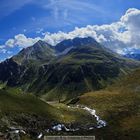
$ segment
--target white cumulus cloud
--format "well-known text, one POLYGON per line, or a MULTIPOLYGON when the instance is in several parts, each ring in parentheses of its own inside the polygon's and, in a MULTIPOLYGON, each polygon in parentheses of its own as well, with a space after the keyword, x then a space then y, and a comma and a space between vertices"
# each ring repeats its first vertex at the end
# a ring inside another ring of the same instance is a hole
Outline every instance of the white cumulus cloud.
POLYGON ((6 41, 5 46, 8 47, 13 47, 17 46, 23 48, 29 47, 30 46, 37 42, 37 41, 41 39, 40 37, 33 38, 29 38, 27 37, 23 34, 19 34, 15 36, 14 39, 8 39, 10 40, 6 41))
POLYGON ((92 37, 96 39, 96 40, 104 45, 109 48, 119 53, 123 53, 123 50, 127 48, 140 48, 140 10, 133 8, 131 8, 126 11, 126 12, 120 19, 119 21, 111 24, 101 25, 88 25, 87 27, 81 28, 75 28, 75 30, 71 32, 68 33, 60 32, 53 34, 46 33, 44 40, 53 45, 54 45, 61 41, 65 39, 72 39, 76 37, 92 37))
POLYGON ((101 25, 89 25, 85 27, 81 28, 76 27, 73 31, 67 33, 59 31, 58 33, 53 33, 53 34, 46 32, 42 38, 39 37, 33 38, 26 37, 24 34, 20 34, 16 35, 13 39, 9 39, 5 44, 6 45, 1 45, 0 48, 4 48, 4 46, 8 47, 12 47, 17 46, 21 48, 25 48, 32 45, 39 40, 43 40, 52 45, 55 45, 60 42, 66 39, 72 39, 76 37, 83 37, 81 38, 88 37, 92 37, 107 47, 119 53, 123 53, 123 50, 125 50, 128 48, 140 48, 140 11, 139 9, 131 8, 126 11, 126 12, 120 19, 118 22, 115 22, 111 24, 101 25))

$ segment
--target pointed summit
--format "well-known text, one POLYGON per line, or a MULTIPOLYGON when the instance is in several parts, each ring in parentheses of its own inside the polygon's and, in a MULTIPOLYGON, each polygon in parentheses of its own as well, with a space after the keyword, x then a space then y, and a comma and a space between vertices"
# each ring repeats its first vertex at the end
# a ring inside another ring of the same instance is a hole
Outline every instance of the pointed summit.
POLYGON ((40 40, 38 41, 33 45, 34 47, 37 46, 41 46, 41 47, 45 46, 49 46, 50 48, 51 45, 44 41, 40 40))
POLYGON ((40 40, 37 42, 32 46, 26 48, 22 50, 15 56, 13 58, 17 63, 24 64, 31 62, 36 62, 34 63, 38 62, 42 63, 43 62, 48 62, 51 58, 55 56, 55 51, 50 47, 52 46, 47 43, 41 40, 40 40))

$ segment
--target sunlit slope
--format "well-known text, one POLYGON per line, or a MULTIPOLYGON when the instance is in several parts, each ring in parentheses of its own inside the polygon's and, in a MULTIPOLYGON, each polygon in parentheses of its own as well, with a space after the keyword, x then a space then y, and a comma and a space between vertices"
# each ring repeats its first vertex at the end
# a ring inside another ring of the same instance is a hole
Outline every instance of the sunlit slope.
POLYGON ((20 89, 13 88, 15 89, 7 88, 5 88, 0 90, 0 131, 2 132, 6 132, 7 128, 12 127, 21 128, 27 132, 31 133, 33 131, 38 132, 42 131, 43 132, 47 129, 51 127, 54 123, 59 123, 70 124, 68 123, 83 125, 87 123, 95 122, 95 120, 89 113, 84 111, 80 109, 71 109, 64 105, 54 106, 52 106, 36 97, 30 94, 22 94, 20 89))
POLYGON ((98 114, 99 114, 108 122, 108 126, 105 129, 103 134, 107 140, 108 139, 114 137, 117 139, 121 139, 126 140, 124 139, 131 140, 135 140, 139 139, 140 127, 140 77, 140 69, 138 69, 124 78, 121 78, 123 79, 117 81, 117 83, 111 86, 104 90, 93 92, 87 93, 77 99, 76 98, 78 104, 83 104, 91 107, 96 109, 98 114))

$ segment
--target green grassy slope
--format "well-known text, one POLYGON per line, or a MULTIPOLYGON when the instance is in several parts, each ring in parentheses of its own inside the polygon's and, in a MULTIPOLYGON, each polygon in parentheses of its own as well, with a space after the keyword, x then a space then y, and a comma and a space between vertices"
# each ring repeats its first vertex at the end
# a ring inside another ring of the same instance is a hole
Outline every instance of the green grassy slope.
POLYGON ((87 93, 80 97, 79 98, 78 104, 83 104, 96 109, 98 114, 105 120, 108 122, 108 126, 104 129, 100 131, 99 130, 99 135, 103 136, 105 140, 106 139, 111 139, 116 140, 114 139, 127 140, 137 140, 139 139, 140 127, 140 80, 140 69, 139 69, 128 75, 124 78, 113 85, 104 90, 93 92, 87 93))
POLYGON ((21 128, 27 132, 28 134, 32 135, 32 131, 37 133, 41 132, 45 132, 46 129, 50 128, 53 124, 54 123, 63 123, 67 125, 68 124, 75 124, 84 125, 92 122, 94 124, 95 120, 89 113, 84 111, 85 110, 77 109, 71 109, 64 105, 58 105, 52 106, 36 97, 31 94, 23 94, 20 89, 5 88, 0 90, 0 132, 6 133, 7 128, 12 127, 21 128))

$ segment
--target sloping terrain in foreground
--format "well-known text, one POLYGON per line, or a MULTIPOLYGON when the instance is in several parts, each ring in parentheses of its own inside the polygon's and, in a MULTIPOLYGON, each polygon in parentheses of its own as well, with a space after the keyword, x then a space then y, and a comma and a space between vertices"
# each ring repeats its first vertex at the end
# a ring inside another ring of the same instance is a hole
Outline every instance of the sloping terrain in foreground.
POLYGON ((96 133, 105 140, 116 140, 137 140, 140 138, 139 133, 140 135, 140 77, 140 69, 136 69, 133 73, 128 75, 120 80, 115 84, 111 86, 104 90, 99 90, 101 91, 87 93, 80 97, 70 102, 72 103, 77 102, 77 104, 80 104, 88 106, 92 108, 96 109, 98 115, 99 113, 101 117, 108 122, 108 123, 107 127, 96 133))
POLYGON ((41 133, 45 134, 47 129, 51 128, 54 125, 61 123, 61 124, 70 125, 76 125, 80 126, 91 123, 95 123, 95 118, 94 118, 87 112, 81 109, 69 109, 66 105, 52 106, 31 94, 23 94, 21 90, 16 88, 2 87, 4 85, 1 85, 0 94, 0 139, 8 135, 11 133, 15 134, 20 130, 24 131, 26 133, 25 136, 29 136, 35 138, 41 133))

